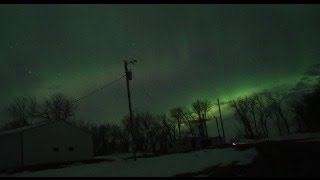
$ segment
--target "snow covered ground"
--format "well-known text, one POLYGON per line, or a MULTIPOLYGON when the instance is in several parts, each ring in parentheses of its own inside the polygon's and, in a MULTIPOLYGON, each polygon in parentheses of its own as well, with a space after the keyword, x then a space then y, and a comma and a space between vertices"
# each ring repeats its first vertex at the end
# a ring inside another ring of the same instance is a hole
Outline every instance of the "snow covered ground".
POLYGON ((285 136, 269 139, 268 140, 282 141, 283 140, 297 140, 312 139, 320 139, 320 133, 296 133, 298 134, 294 134, 289 136, 285 136))
POLYGON ((252 144, 274 141, 280 141, 295 140, 303 142, 307 142, 320 141, 320 133, 297 133, 295 134, 288 135, 286 136, 272 137, 264 139, 258 140, 252 140, 243 138, 233 142, 232 145, 250 144, 252 144))
MULTIPOLYGON (((116 161, 107 162, 103 162, 92 164, 80 164, 72 165, 59 169, 52 169, 32 172, 24 171, 19 173, 8 175, 4 174, 0 174, 0 176, 15 176, 26 177, 30 176, 32 177, 41 176, 48 177, 52 176, 57 177, 67 177, 73 176, 80 177, 84 176, 91 177, 99 177, 104 176, 108 177, 115 176, 133 176, 137 177, 148 176, 156 177, 157 176, 164 177, 187 173, 197 172, 209 167, 216 166, 216 165, 225 166, 235 162, 240 165, 250 164, 256 155, 257 157, 257 152, 254 148, 243 151, 238 151, 232 148, 225 148, 223 149, 213 149, 203 150, 185 153, 180 153, 148 158, 138 158, 137 162, 132 159, 124 160, 119 157, 119 155, 113 156, 116 161)), ((108 156, 106 157, 99 157, 102 158, 112 158, 112 156, 108 156)))
POLYGON ((263 140, 255 141, 256 143, 260 142, 271 141, 276 141, 293 140, 299 140, 299 141, 301 140, 306 141, 306 140, 310 141, 311 140, 313 141, 320 140, 320 133, 298 133, 296 134, 295 134, 284 136, 268 138, 263 140))
MULTIPOLYGON (((131 153, 117 153, 119 154, 115 154, 103 156, 96 156, 95 159, 98 160, 112 160, 116 161, 125 159, 130 158, 134 155, 131 153)), ((152 155, 151 153, 149 154, 137 153, 136 156, 152 155)))
MULTIPOLYGON (((249 148, 242 151, 237 150, 234 148, 230 148, 210 149, 190 152, 165 155, 156 157, 140 158, 136 161, 127 158, 132 157, 132 153, 124 154, 118 154, 96 157, 95 159, 100 160, 98 159, 112 160, 108 161, 98 162, 89 164, 87 163, 78 163, 70 165, 66 165, 59 169, 50 169, 35 171, 24 171, 9 175, 5 174, 0 174, 0 177, 10 176, 27 177, 29 176, 34 177, 38 176, 49 177, 79 177, 83 176, 92 177, 110 177, 115 176, 148 177, 157 177, 155 176, 165 177, 184 174, 196 173, 211 167, 217 166, 221 167, 231 165, 229 164, 242 165, 251 164, 253 159, 262 152, 253 144, 274 141, 281 142, 279 141, 293 140, 298 143, 300 142, 320 142, 320 133, 305 133, 303 134, 295 134, 288 136, 278 137, 274 137, 262 140, 251 142, 245 142, 245 144, 250 144, 254 146, 248 146, 249 148)), ((282 149, 286 154, 287 148, 291 148, 284 145, 282 149)), ((270 144, 268 147, 272 149, 274 145, 270 144)), ((297 148, 302 147, 297 143, 297 148)))

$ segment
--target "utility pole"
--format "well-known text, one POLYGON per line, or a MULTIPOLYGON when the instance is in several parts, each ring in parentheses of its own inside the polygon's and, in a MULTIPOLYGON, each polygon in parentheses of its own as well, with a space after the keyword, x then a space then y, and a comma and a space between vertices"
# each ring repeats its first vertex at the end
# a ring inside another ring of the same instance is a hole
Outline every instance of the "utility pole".
POLYGON ((220 145, 222 144, 220 132, 217 118, 218 117, 214 116, 216 123, 217 128, 219 137, 220 145))
POLYGON ((226 142, 224 130, 222 119, 220 107, 219 99, 217 98, 219 109, 220 118, 222 129, 223 136, 224 142, 225 144, 226 142))
POLYGON ((128 72, 128 64, 133 64, 138 61, 134 60, 129 62, 128 63, 125 59, 124 63, 125 67, 126 81, 127 89, 128 99, 129 109, 130 117, 132 136, 132 140, 133 144, 132 149, 133 151, 134 161, 136 161, 136 144, 134 130, 134 124, 132 115, 132 111, 131 100, 130 91, 129 80, 132 80, 132 75, 131 68, 128 72))

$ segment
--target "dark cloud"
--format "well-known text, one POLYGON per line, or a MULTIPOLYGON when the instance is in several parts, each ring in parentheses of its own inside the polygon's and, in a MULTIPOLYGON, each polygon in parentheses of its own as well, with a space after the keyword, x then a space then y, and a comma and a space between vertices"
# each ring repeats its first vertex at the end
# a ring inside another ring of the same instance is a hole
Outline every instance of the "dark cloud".
POLYGON ((320 76, 320 64, 315 64, 311 66, 304 72, 305 77, 306 76, 312 77, 319 76, 320 76))
POLYGON ((290 93, 303 93, 310 90, 311 89, 319 82, 320 76, 320 64, 313 64, 306 69, 303 74, 304 76, 300 78, 300 80, 290 89, 290 93))
POLYGON ((297 82, 295 86, 290 90, 293 91, 303 91, 304 90, 312 88, 310 87, 312 86, 308 83, 304 81, 301 81, 297 82))

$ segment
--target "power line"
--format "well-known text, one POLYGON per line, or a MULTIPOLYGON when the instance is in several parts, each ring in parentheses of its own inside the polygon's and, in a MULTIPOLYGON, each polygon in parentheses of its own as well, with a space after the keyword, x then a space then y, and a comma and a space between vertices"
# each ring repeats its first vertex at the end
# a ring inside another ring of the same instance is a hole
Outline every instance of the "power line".
POLYGON ((98 92, 111 85, 125 77, 127 75, 124 75, 120 77, 119 78, 112 81, 103 86, 88 94, 73 101, 73 103, 79 102, 80 101, 98 92))

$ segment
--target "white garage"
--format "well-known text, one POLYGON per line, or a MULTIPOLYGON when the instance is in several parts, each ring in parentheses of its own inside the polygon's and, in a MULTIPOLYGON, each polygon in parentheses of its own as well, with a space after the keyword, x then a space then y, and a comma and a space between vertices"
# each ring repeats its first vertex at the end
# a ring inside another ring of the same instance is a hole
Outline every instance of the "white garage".
POLYGON ((94 159, 92 138, 91 134, 64 121, 53 121, 12 130, 3 132, 0 133, 0 169, 4 169, 17 167, 58 162, 62 162, 94 159))

